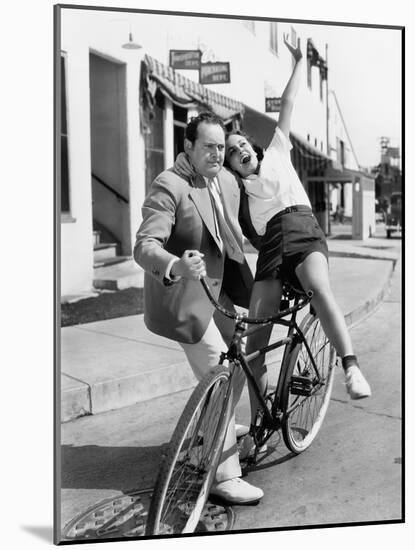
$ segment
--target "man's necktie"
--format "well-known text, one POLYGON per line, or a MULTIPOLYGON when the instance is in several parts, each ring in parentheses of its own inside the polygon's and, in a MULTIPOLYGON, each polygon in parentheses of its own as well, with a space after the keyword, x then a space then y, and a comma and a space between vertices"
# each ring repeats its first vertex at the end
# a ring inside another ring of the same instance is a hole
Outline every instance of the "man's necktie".
POLYGON ((213 189, 214 184, 212 180, 209 180, 208 189, 213 209, 217 233, 220 240, 222 241, 224 249, 229 258, 241 264, 244 262, 244 255, 239 245, 225 219, 217 202, 213 189))

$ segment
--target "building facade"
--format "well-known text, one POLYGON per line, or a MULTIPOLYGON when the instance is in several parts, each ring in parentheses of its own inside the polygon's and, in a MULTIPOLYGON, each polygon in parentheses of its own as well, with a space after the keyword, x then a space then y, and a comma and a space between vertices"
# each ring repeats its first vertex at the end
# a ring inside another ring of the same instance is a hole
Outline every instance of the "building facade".
MULTIPOLYGON (((62 8, 57 8, 57 26, 59 49, 56 64, 59 91, 57 120, 59 139, 57 145, 59 192, 61 211, 60 241, 61 245, 61 296, 81 295, 100 285, 100 270, 108 242, 112 245, 115 266, 123 260, 133 285, 141 284, 141 270, 130 260, 136 232, 141 220, 141 205, 151 182, 158 173, 172 165, 177 154, 183 149, 184 128, 189 117, 207 108, 221 116, 229 128, 242 127, 264 147, 268 144, 278 117, 278 112, 266 112, 266 103, 277 105, 292 70, 292 58, 283 42, 284 32, 293 45, 299 37, 307 60, 292 119, 293 162, 308 192, 316 214, 325 232, 329 231, 332 192, 345 169, 359 170, 350 151, 351 144, 340 123, 336 125, 328 115, 332 103, 327 84, 327 67, 324 60, 324 44, 318 44, 302 31, 302 25, 283 22, 228 19, 62 8), (176 63, 185 60, 181 52, 200 52, 200 60, 206 69, 205 77, 210 84, 200 85, 198 69, 171 69, 171 52, 176 52, 176 63), (328 169, 337 170, 335 180, 326 177, 328 169), (335 164, 341 149, 342 162, 335 164), (224 65, 225 73, 215 72, 224 65)), ((350 209, 345 191, 340 197, 350 209)), ((349 183, 353 187, 353 174, 348 171, 349 183)))

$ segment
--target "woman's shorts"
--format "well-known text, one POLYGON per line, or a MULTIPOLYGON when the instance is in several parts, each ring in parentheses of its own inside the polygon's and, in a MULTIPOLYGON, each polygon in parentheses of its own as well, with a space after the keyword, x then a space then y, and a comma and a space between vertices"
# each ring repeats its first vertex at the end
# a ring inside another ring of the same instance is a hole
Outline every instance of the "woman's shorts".
POLYGON ((310 208, 306 206, 299 205, 290 207, 277 214, 268 222, 259 253, 257 261, 255 281, 266 280, 282 279, 291 283, 298 288, 302 288, 295 273, 296 268, 311 253, 317 251, 322 253, 328 261, 328 249, 325 236, 310 208))

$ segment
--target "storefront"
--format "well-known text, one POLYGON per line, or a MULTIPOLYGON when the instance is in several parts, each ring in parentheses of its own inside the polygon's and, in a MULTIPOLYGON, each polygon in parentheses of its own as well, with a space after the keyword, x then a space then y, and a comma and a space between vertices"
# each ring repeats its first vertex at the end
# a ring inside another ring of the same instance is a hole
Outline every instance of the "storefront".
MULTIPOLYGON (((97 283, 97 249, 110 242, 118 254, 114 261, 130 261, 131 269, 138 270, 131 257, 135 234, 141 221, 140 207, 152 181, 161 171, 172 166, 177 155, 183 148, 185 127, 189 118, 206 109, 213 111, 222 118, 228 130, 241 128, 263 148, 269 144, 277 123, 277 114, 269 115, 254 109, 242 102, 218 93, 208 87, 188 78, 147 54, 140 56, 135 62, 103 52, 104 45, 98 44, 92 48, 89 42, 81 43, 77 40, 68 44, 69 58, 62 49, 61 57, 62 125, 61 140, 62 162, 62 224, 61 232, 62 250, 62 295, 68 295, 89 292, 97 283), (101 241, 95 240, 98 233, 101 241)), ((301 135, 291 132, 293 146, 292 157, 294 166, 308 194, 317 217, 326 234, 330 233, 330 199, 328 190, 333 183, 343 182, 345 178, 334 177, 327 171, 333 167, 333 161, 301 135)), ((367 229, 356 230, 356 235, 367 234, 367 229)), ((346 181, 356 183, 357 176, 346 181)))
POLYGON ((140 94, 140 112, 141 130, 144 136, 145 142, 146 176, 146 192, 156 176, 163 170, 172 165, 178 153, 183 152, 184 135, 186 124, 189 117, 203 110, 209 110, 219 115, 229 130, 238 124, 244 109, 243 104, 217 93, 194 81, 184 77, 179 73, 146 54, 141 65, 140 94))

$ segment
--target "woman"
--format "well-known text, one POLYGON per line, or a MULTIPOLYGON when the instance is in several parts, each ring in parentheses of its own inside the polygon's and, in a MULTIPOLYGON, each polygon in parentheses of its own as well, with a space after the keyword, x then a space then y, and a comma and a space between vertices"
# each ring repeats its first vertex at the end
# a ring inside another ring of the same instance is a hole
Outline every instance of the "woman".
MULTIPOLYGON (((360 370, 343 314, 336 302, 330 286, 328 270, 328 249, 324 234, 312 213, 310 201, 290 159, 291 144, 289 140, 290 124, 294 101, 299 85, 303 59, 299 39, 297 47, 293 47, 284 35, 284 42, 294 58, 295 62, 292 74, 282 95, 279 119, 273 138, 260 161, 258 159, 257 150, 242 133, 230 133, 226 140, 225 165, 240 176, 247 196, 252 223, 261 240, 254 285, 250 303, 249 316, 264 317, 274 314, 278 310, 282 292, 282 279, 287 279, 304 290, 313 292, 312 304, 328 337, 342 360, 347 391, 353 400, 371 396, 370 387, 360 370)), ((247 354, 266 345, 270 339, 271 327, 253 334, 247 341, 247 354)), ((250 362, 254 376, 264 394, 267 388, 267 374, 263 359, 260 357, 250 362)), ((256 395, 250 391, 252 430, 258 406, 256 395)), ((177 164, 183 169, 183 157, 177 164)))
MULTIPOLYGON (((281 278, 287 278, 295 284, 298 280, 305 291, 313 290, 312 304, 328 337, 342 359, 348 393, 353 400, 370 396, 370 388, 359 368, 344 317, 334 298, 330 285, 328 273, 328 249, 324 235, 312 213, 309 199, 291 163, 289 134, 291 117, 294 101, 299 86, 302 57, 299 40, 296 48, 290 45, 284 35, 284 42, 296 61, 293 72, 281 98, 281 108, 278 123, 271 143, 264 154, 264 158, 259 162, 253 147, 243 135, 231 134, 227 137, 225 158, 228 166, 241 177, 248 200, 251 219, 256 232, 263 237, 258 257, 255 281, 250 304, 250 316, 262 317, 273 314, 278 309, 282 291, 281 278)), ((247 341, 247 353, 267 344, 271 329, 257 332, 247 341)), ((266 368, 261 357, 251 362, 253 372, 262 390, 266 391, 266 368)), ((251 412, 253 421, 258 405, 252 391, 251 400, 251 412)))

